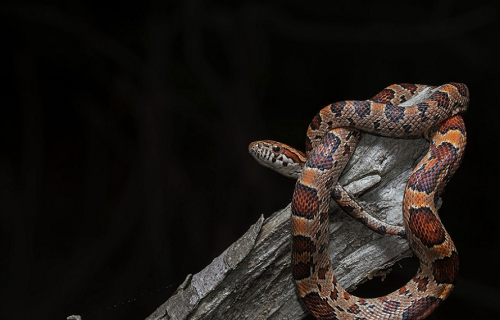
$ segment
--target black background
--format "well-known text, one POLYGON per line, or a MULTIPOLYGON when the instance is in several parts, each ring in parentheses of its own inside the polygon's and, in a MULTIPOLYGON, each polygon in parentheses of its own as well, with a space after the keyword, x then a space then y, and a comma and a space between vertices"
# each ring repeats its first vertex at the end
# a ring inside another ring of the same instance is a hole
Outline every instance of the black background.
MULTIPOLYGON (((144 319, 166 300, 187 274, 198 272, 247 230, 262 213, 266 216, 290 203, 294 182, 258 165, 247 152, 247 144, 253 140, 274 139, 302 148, 308 123, 322 107, 334 101, 370 98, 389 84, 405 82, 438 85, 453 81, 466 83, 471 94, 469 112, 464 116, 469 138, 464 162, 448 186, 440 214, 460 253, 460 279, 452 296, 431 318, 436 319, 490 319, 500 315, 499 299, 498 176, 499 58, 500 22, 499 1, 332 1, 327 5, 301 1, 189 1, 176 2, 108 3, 85 1, 18 2, 0 5, 2 47, 0 61, 2 80, 0 127, 1 319, 63 319, 72 314, 82 314, 84 319, 144 319)), ((375 287, 385 286, 378 280, 373 280, 375 287)))

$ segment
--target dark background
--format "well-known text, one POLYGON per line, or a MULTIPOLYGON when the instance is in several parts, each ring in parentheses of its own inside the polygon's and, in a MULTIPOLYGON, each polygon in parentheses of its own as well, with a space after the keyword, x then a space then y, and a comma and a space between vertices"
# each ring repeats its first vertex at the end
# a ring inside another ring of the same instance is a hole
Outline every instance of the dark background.
MULTIPOLYGON (((14 2, 0 5, 2 47, 0 59, 2 82, 0 129, 0 247, 1 319, 63 319, 72 314, 82 314, 84 319, 144 319, 166 300, 187 275, 201 270, 249 228, 262 213, 266 216, 290 203, 294 182, 258 165, 246 151, 249 141, 272 138, 302 148, 308 123, 322 107, 334 101, 369 98, 388 85, 403 82, 438 85, 453 81, 467 83, 471 96, 469 112, 464 116, 469 136, 465 160, 446 190, 441 215, 460 252, 461 276, 450 299, 433 315, 433 319, 489 319, 500 316, 499 266, 498 163, 499 71, 500 1, 390 1, 331 1, 328 6, 309 1, 187 1, 103 4, 99 1, 14 2)), ((376 288, 385 284, 374 280, 376 288)))

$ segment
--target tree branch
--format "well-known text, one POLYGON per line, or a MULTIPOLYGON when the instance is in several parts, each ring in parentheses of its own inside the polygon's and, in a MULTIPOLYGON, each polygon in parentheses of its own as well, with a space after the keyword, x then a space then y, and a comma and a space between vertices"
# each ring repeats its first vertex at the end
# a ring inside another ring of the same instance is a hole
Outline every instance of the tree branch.
MULTIPOLYGON (((154 312, 147 320, 189 319, 302 319, 307 315, 307 311, 298 298, 291 275, 290 264, 290 236, 289 227, 290 205, 280 211, 276 212, 266 219, 262 217, 239 239, 202 271, 194 275, 189 275, 173 296, 154 312)), ((353 157, 347 166, 340 180, 350 194, 358 197, 358 202, 379 218, 389 223, 402 225, 402 212, 401 205, 405 186, 412 169, 425 153, 429 145, 423 139, 407 140, 384 138, 365 134, 362 139, 353 157)), ((330 213, 330 254, 337 278, 342 286, 350 290, 403 258, 412 255, 407 240, 391 236, 382 236, 370 230, 344 213, 333 201, 330 213)))

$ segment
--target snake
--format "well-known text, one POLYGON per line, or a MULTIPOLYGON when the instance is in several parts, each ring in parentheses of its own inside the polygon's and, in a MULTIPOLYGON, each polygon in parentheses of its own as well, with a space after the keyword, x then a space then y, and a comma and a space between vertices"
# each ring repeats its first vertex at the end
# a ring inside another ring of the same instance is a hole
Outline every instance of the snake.
POLYGON ((318 320, 424 319, 434 311, 451 293, 458 276, 459 262, 457 249, 439 217, 436 206, 440 194, 461 163, 466 145, 466 130, 462 115, 467 110, 469 102, 469 91, 465 84, 452 82, 439 86, 412 84, 393 84, 368 100, 347 100, 333 103, 320 110, 309 125, 306 136, 306 153, 302 152, 284 144, 270 140, 255 141, 249 145, 249 151, 258 162, 296 180, 291 207, 291 271, 298 294, 311 314, 318 320), (351 295, 338 283, 333 271, 328 251, 329 235, 329 204, 331 197, 349 214, 370 228, 380 233, 406 237, 414 253, 419 260, 419 267, 415 276, 398 290, 377 298, 364 298, 351 295), (355 149, 363 132, 384 136, 400 138, 425 138, 430 142, 428 151, 413 170, 406 185, 402 205, 404 228, 386 224, 373 217, 353 200, 338 182, 339 177, 355 149))

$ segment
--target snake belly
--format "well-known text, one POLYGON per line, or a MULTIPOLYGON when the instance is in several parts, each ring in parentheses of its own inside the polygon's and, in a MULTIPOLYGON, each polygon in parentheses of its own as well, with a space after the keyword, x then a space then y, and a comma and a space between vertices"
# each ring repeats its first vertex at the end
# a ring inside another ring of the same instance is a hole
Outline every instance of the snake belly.
POLYGON ((458 253, 437 212, 435 204, 441 191, 460 164, 466 143, 466 130, 461 114, 468 108, 468 88, 462 83, 450 83, 439 87, 407 84, 398 86, 406 90, 418 91, 427 97, 414 105, 411 99, 398 104, 386 103, 394 96, 389 86, 371 100, 337 102, 322 109, 310 124, 307 135, 306 148, 308 158, 296 184, 292 200, 291 230, 292 234, 292 274, 300 296, 311 313, 318 319, 424 319, 449 296, 458 275, 458 253), (430 142, 429 151, 414 170, 406 186, 403 203, 404 228, 412 249, 420 261, 420 266, 415 276, 405 285, 398 290, 382 297, 365 299, 351 295, 338 284, 331 265, 328 250, 329 233, 328 226, 328 211, 330 198, 337 184, 338 179, 359 140, 360 131, 401 138, 424 135, 430 142))

